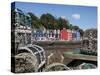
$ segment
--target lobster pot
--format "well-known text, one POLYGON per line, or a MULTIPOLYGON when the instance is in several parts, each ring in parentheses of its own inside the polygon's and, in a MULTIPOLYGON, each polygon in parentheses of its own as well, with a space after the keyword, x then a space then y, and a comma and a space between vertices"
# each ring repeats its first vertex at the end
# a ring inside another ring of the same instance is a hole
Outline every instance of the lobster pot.
POLYGON ((96 67, 96 65, 89 63, 84 63, 80 64, 77 68, 78 69, 95 69, 96 67))
POLYGON ((76 32, 76 39, 79 40, 80 40, 80 32, 76 32))
POLYGON ((18 48, 18 54, 16 56, 16 60, 18 60, 16 63, 16 72, 17 71, 21 72, 33 72, 32 70, 36 71, 34 72, 40 71, 42 71, 44 68, 46 60, 45 56, 45 52, 43 48, 37 45, 28 44, 27 46, 21 47, 18 48), (18 63, 20 63, 20 59, 21 60, 21 64, 25 64, 23 65, 25 66, 20 66, 18 63), (21 71, 21 67, 24 69, 21 71), (17 68, 18 67, 19 65, 19 68, 17 68), (24 61, 25 60, 27 61, 24 61))
POLYGON ((84 38, 93 39, 97 39, 97 29, 89 29, 85 31, 83 37, 84 38))
POLYGON ((85 31, 83 36, 82 45, 81 49, 82 47, 81 52, 83 54, 97 55, 97 30, 95 29, 89 29, 85 31))
POLYGON ((36 58, 38 62, 37 61, 38 65, 38 69, 39 69, 45 64, 46 60, 45 56, 45 52, 43 48, 37 45, 29 45, 27 46, 31 52, 36 58))
POLYGON ((17 9, 15 9, 15 22, 20 24, 21 25, 25 25, 25 15, 21 10, 17 9))
MULTIPOLYGON (((25 30, 24 28, 22 29, 16 29, 15 32, 16 33, 15 37, 20 37, 19 38, 19 46, 23 46, 27 44, 31 44, 31 32, 33 31, 29 30, 25 30)), ((16 39, 17 38, 15 38, 15 39, 16 39)))
POLYGON ((25 17, 25 21, 27 26, 31 27, 31 21, 32 23, 31 16, 29 14, 25 14, 26 16, 25 17))
POLYGON ((27 44, 31 44, 31 33, 28 33, 26 34, 27 44))
POLYGON ((12 23, 18 23, 19 24, 20 23, 20 19, 19 14, 20 13, 18 9, 15 9, 13 13, 11 13, 11 19, 12 23))

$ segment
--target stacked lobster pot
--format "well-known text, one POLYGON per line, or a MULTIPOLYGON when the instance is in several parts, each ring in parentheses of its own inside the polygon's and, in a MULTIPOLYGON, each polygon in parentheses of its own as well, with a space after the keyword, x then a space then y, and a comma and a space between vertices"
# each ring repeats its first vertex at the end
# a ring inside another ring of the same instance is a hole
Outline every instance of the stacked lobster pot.
POLYGON ((76 69, 95 69, 96 67, 96 65, 89 63, 84 63, 86 62, 83 63, 76 67, 76 69))
POLYGON ((82 44, 81 53, 84 54, 93 55, 97 55, 97 29, 89 29, 85 31, 83 37, 82 44))
POLYGON ((45 68, 43 66, 45 65, 46 61, 45 52, 43 48, 37 45, 34 45, 30 44, 26 46, 31 50, 32 50, 33 56, 34 54, 37 60, 38 66, 37 70, 40 71, 42 71, 42 68, 45 68))
POLYGON ((34 45, 30 44, 24 47, 19 47, 18 49, 18 53, 15 57, 15 62, 16 60, 15 67, 15 72, 17 73, 32 72, 39 72, 43 71, 43 70, 45 67, 46 60, 45 56, 45 52, 43 48, 37 45, 34 45))

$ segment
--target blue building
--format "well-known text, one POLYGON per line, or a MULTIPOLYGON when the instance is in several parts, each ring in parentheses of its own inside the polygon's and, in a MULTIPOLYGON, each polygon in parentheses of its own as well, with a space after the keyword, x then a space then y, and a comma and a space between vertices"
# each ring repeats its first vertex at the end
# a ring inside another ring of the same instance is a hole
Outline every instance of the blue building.
POLYGON ((72 40, 74 40, 74 42, 77 38, 77 33, 76 35, 77 32, 76 31, 72 31, 72 40))
POLYGON ((78 40, 82 39, 80 37, 80 32, 76 32, 77 37, 77 41, 78 40))
POLYGON ((34 29, 32 33, 32 35, 34 39, 35 40, 39 41, 46 40, 47 34, 47 33, 40 29, 35 29, 37 30, 34 29))

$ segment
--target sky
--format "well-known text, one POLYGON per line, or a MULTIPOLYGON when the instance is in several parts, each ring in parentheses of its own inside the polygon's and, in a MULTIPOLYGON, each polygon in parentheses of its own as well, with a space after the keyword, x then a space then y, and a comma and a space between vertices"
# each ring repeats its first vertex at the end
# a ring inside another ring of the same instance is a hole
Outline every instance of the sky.
POLYGON ((53 16, 57 18, 61 17, 67 19, 65 20, 69 20, 70 23, 74 25, 76 25, 83 29, 83 30, 91 28, 97 28, 97 7, 91 6, 83 6, 69 5, 54 4, 35 3, 21 2, 16 2, 15 5, 15 7, 20 9, 25 13, 31 12, 33 13, 38 17, 39 17, 43 14, 48 13, 52 14, 53 16))

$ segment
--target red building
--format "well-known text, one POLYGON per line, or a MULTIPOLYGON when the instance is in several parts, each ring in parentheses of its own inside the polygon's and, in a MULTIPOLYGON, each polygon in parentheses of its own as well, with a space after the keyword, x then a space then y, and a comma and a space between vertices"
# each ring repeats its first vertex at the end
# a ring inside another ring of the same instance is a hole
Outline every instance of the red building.
POLYGON ((72 31, 68 29, 64 28, 63 28, 60 33, 60 38, 61 40, 65 40, 69 41, 72 40, 72 31))
POLYGON ((63 40, 68 40, 68 33, 66 28, 63 28, 60 33, 60 39, 63 40))

